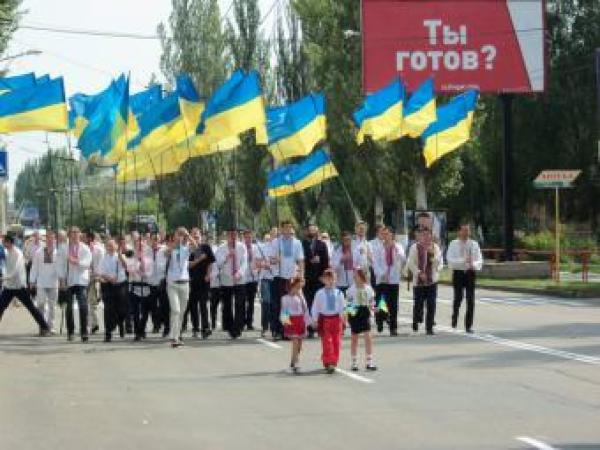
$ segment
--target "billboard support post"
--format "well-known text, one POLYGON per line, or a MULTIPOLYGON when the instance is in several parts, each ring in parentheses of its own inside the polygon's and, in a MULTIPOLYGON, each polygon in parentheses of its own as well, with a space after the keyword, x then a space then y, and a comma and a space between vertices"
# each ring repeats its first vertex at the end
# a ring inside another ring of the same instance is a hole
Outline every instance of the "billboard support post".
POLYGON ((504 259, 507 261, 513 261, 514 239, 513 200, 512 192, 513 172, 513 132, 512 109, 512 102, 513 98, 512 94, 505 93, 500 95, 503 112, 503 123, 504 137, 503 160, 502 174, 503 188, 503 233, 504 259))

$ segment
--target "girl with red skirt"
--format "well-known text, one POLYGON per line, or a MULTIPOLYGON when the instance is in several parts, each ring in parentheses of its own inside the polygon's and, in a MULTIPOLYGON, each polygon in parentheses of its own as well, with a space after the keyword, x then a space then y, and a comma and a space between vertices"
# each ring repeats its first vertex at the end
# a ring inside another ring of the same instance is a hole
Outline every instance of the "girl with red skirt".
POLYGON ((320 279, 325 286, 316 293, 311 312, 313 322, 318 323, 318 329, 321 340, 322 348, 322 361, 327 373, 332 374, 335 370, 339 361, 342 334, 345 323, 345 316, 344 311, 345 305, 345 301, 343 293, 335 287, 335 272, 331 269, 327 269, 320 279))
POLYGON ((302 290, 304 285, 304 280, 301 278, 295 278, 291 280, 288 294, 282 297, 280 320, 284 327, 284 336, 291 340, 291 362, 290 367, 293 373, 298 373, 300 369, 298 365, 299 357, 302 347, 302 341, 306 336, 306 330, 310 320, 307 304, 302 290))

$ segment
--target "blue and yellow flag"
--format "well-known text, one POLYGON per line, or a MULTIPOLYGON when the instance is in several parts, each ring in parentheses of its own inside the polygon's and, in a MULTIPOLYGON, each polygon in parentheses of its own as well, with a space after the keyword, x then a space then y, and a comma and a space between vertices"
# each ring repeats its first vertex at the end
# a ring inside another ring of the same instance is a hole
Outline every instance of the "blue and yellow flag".
POLYGON ((403 136, 409 136, 413 138, 419 137, 428 126, 435 122, 437 118, 436 103, 433 78, 428 78, 414 91, 408 100, 404 103, 403 112, 403 120, 400 135, 394 138, 399 138, 403 136))
MULTIPOLYGON (((266 126, 266 115, 258 73, 254 71, 247 73, 238 68, 226 82, 219 87, 209 99, 202 114, 201 122, 198 126, 197 133, 204 135, 209 144, 215 143, 227 138, 234 137, 250 129, 256 129, 259 136, 258 128, 263 130, 266 126)), ((260 132, 261 137, 264 137, 264 132, 260 132)))
POLYGON ((479 93, 475 90, 470 90, 455 97, 451 101, 437 109, 437 121, 430 125, 423 133, 421 137, 424 143, 424 155, 426 162, 426 166, 430 167, 435 161, 456 149, 463 144, 469 139, 474 113, 477 103, 479 93))
POLYGON ((186 132, 179 106, 179 97, 175 91, 168 95, 149 109, 139 116, 138 121, 140 128, 140 133, 134 140, 129 143, 129 148, 132 150, 137 148, 137 153, 152 154, 157 154, 164 150, 175 146, 186 139, 186 132))
POLYGON ((88 158, 94 155, 100 155, 108 162, 115 163, 126 154, 128 140, 128 121, 131 116, 129 112, 129 78, 121 77, 117 80, 112 82, 110 88, 102 97, 92 113, 78 141, 78 146, 84 157, 88 158))
POLYGON ((356 139, 359 145, 364 142, 365 136, 370 136, 374 141, 385 140, 391 140, 392 136, 396 136, 400 133, 403 117, 403 104, 405 96, 405 89, 399 77, 396 77, 390 84, 380 90, 366 96, 361 108, 354 112, 353 117, 356 125, 359 129, 356 139))
POLYGON ((269 108, 267 112, 267 128, 269 149, 275 160, 281 161, 287 158, 309 155, 318 143, 326 139, 325 95, 320 94, 311 94, 294 103, 280 107, 269 108))
POLYGON ((32 87, 36 85, 36 79, 34 73, 29 73, 25 74, 17 75, 10 77, 0 77, 0 94, 17 89, 32 87))
POLYGON ((160 84, 153 84, 145 90, 136 93, 130 96, 129 105, 131 112, 137 117, 162 99, 162 88, 160 84))
POLYGON ((25 131, 66 131, 68 127, 68 116, 65 98, 63 77, 59 77, 46 83, 10 91, 0 96, 0 133, 5 133, 25 131))
POLYGON ((176 87, 179 98, 179 104, 181 113, 185 127, 186 135, 188 139, 196 135, 196 130, 200 122, 200 117, 204 110, 205 106, 200 97, 196 89, 190 76, 186 74, 180 74, 176 79, 176 87))
POLYGON ((285 196, 293 193, 298 192, 319 184, 328 179, 339 175, 329 156, 323 149, 318 149, 302 161, 298 163, 281 166, 269 173, 267 185, 269 197, 276 197, 285 196))
POLYGON ((177 172, 188 157, 188 152, 184 149, 175 149, 169 148, 161 152, 149 154, 132 152, 129 152, 126 157, 120 160, 117 167, 117 182, 128 182, 143 179, 155 179, 162 176, 177 172))

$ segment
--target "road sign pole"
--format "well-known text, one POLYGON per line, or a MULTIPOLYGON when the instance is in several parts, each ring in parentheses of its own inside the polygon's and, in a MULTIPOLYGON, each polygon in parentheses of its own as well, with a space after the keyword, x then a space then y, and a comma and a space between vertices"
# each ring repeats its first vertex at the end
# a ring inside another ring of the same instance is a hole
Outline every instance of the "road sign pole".
POLYGON ((559 204, 560 206, 559 197, 559 189, 557 186, 555 189, 555 250, 556 272, 556 282, 559 283, 560 281, 560 231, 560 217, 559 204))

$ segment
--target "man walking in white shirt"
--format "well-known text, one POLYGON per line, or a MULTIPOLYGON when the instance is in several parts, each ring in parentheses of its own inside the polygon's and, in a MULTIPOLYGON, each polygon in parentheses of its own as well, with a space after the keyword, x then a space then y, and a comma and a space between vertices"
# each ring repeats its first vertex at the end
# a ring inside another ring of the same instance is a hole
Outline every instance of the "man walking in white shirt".
MULTIPOLYGON (((379 231, 383 241, 373 249, 374 257, 374 271, 376 279, 377 293, 380 297, 375 300, 379 303, 383 299, 388 309, 388 315, 387 319, 389 326, 391 336, 397 336, 397 327, 398 305, 399 290, 401 279, 402 268, 405 262, 405 256, 404 251, 401 245, 395 242, 393 232, 390 228, 386 227, 379 231)), ((380 311, 376 316, 377 328, 380 333, 383 329, 383 323, 384 317, 380 311)))
POLYGON ((30 290, 36 292, 36 299, 38 308, 44 317, 50 329, 52 334, 55 334, 54 323, 55 308, 58 298, 58 293, 60 269, 60 261, 57 254, 56 244, 54 231, 48 230, 46 233, 46 242, 44 246, 36 251, 32 258, 32 265, 30 273, 30 290))
POLYGON ((458 317, 464 293, 466 294, 466 302, 467 306, 465 318, 465 329, 467 333, 471 333, 474 317, 474 295, 476 275, 475 272, 480 271, 483 265, 483 259, 480 248, 478 243, 470 238, 470 226, 467 224, 461 224, 458 233, 458 238, 452 241, 448 247, 447 256, 448 265, 453 270, 453 283, 454 295, 453 304, 452 327, 456 329, 458 321, 458 317))
POLYGON ((275 340, 283 338, 283 326, 280 321, 281 307, 281 298, 288 292, 289 284, 292 278, 299 277, 304 278, 304 252, 301 242, 293 236, 293 229, 291 221, 283 221, 280 228, 281 233, 277 238, 272 240, 270 255, 271 269, 274 275, 274 288, 271 300, 271 310, 273 322, 271 331, 275 340))
POLYGON ((89 316, 88 315, 89 324, 91 328, 91 333, 94 334, 98 331, 99 327, 98 316, 97 312, 99 303, 101 298, 99 275, 99 264, 104 255, 105 251, 104 247, 100 241, 98 234, 90 231, 87 235, 87 243, 92 255, 92 263, 90 267, 90 282, 88 288, 89 316))
POLYGON ((26 287, 26 273, 25 264, 22 252, 14 244, 14 238, 8 235, 3 238, 3 244, 6 251, 6 261, 5 274, 2 279, 3 283, 3 289, 0 295, 0 321, 4 312, 9 305, 13 298, 17 298, 27 309, 39 326, 41 335, 46 336, 50 334, 49 328, 41 313, 35 306, 26 287))
POLYGON ((92 254, 88 246, 81 241, 81 232, 79 228, 74 226, 70 230, 66 264, 65 273, 65 277, 69 295, 67 302, 66 316, 68 339, 71 342, 74 338, 74 333, 75 327, 73 313, 73 298, 74 296, 78 304, 79 313, 80 335, 83 343, 88 341, 88 310, 87 291, 90 280, 90 269, 92 262, 92 254))
POLYGON ((236 339, 241 335, 246 319, 245 307, 246 297, 246 288, 244 274, 247 270, 248 259, 246 246, 237 239, 237 233, 235 229, 228 230, 226 242, 218 248, 216 256, 216 262, 220 269, 221 277, 221 288, 223 307, 223 329, 229 333, 231 338, 236 339))

